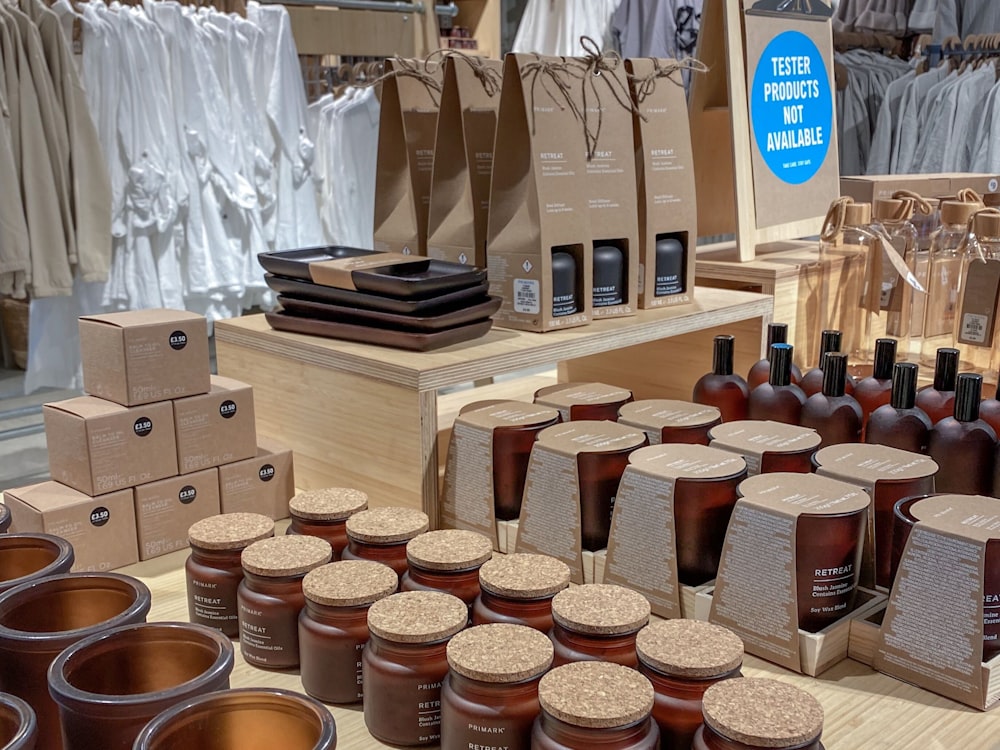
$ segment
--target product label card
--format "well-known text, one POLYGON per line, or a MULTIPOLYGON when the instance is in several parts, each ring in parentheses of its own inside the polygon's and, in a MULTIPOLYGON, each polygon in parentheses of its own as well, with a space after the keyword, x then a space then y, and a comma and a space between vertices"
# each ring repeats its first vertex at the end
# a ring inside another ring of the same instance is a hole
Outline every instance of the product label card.
POLYGON ((349 257, 326 261, 313 262, 309 264, 310 275, 314 283, 322 285, 345 289, 356 290, 352 275, 354 271, 364 271, 403 264, 417 264, 428 260, 421 256, 386 252, 367 256, 349 257))
POLYGON ((619 411, 619 423, 643 429, 647 434, 651 444, 661 443, 662 429, 667 428, 687 428, 702 427, 721 421, 721 412, 715 407, 676 400, 658 399, 636 401, 623 405, 619 411))
POLYGON ((967 267, 966 284, 959 321, 958 342, 971 346, 992 347, 996 317, 998 294, 1000 290, 1000 259, 987 259, 984 264, 974 259, 967 267))
POLYGON ((768 421, 742 420, 718 425, 710 430, 711 447, 738 453, 746 459, 749 473, 753 475, 760 473, 761 461, 765 453, 795 453, 815 449, 821 441, 820 435, 812 429, 768 421))

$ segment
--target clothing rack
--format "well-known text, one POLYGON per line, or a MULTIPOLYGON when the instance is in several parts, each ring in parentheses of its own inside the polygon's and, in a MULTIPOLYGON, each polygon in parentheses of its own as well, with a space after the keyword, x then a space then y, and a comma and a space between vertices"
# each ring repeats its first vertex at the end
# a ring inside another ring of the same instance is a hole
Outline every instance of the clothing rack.
POLYGON ((924 50, 923 54, 927 61, 928 67, 935 67, 945 58, 963 58, 984 55, 991 55, 1000 54, 1000 40, 993 35, 977 36, 968 36, 964 42, 954 37, 939 44, 927 44, 924 50))
MULTIPOLYGON (((419 0, 408 2, 404 0, 281 0, 281 4, 290 5, 299 5, 350 10, 368 10, 384 12, 425 14, 426 10, 425 4, 419 0)), ((455 3, 451 2, 446 4, 435 4, 434 9, 436 15, 452 17, 458 15, 459 10, 455 3)))

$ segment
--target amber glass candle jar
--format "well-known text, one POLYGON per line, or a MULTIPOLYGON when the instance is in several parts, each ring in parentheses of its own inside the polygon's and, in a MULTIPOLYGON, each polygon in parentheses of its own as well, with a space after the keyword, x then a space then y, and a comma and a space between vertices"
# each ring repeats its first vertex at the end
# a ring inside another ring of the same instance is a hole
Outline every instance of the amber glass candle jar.
POLYGON ((501 745, 508 750, 528 750, 531 745, 531 728, 539 713, 538 682, 553 660, 553 647, 548 638, 538 631, 521 625, 489 624, 474 627, 457 634, 448 644, 447 655, 450 671, 442 686, 441 717, 441 750, 466 750, 473 747, 493 747, 501 745))
POLYGON ((651 399, 632 402, 625 405, 619 411, 619 423, 643 430, 647 436, 650 445, 677 443, 708 445, 710 429, 722 422, 722 415, 720 410, 714 406, 666 399, 651 399))
POLYGON ((22 700, 12 695, 0 692, 0 747, 4 750, 35 750, 38 736, 36 717, 30 706, 22 700))
POLYGON ((0 503, 0 533, 6 533, 11 525, 11 515, 9 510, 5 504, 0 503))
POLYGON ((407 570, 406 543, 429 528, 429 518, 424 512, 415 509, 396 507, 382 507, 359 512, 348 519, 346 526, 349 542, 348 546, 341 554, 342 560, 370 560, 388 565, 401 577, 407 570))
POLYGON ((560 666, 547 673, 539 683, 539 698, 541 713, 533 726, 531 747, 535 750, 579 750, 583 748, 599 747, 603 750, 654 750, 660 746, 660 735, 657 723, 650 718, 654 700, 653 688, 648 679, 637 672, 617 664, 595 661, 589 661, 560 666))
POLYGON ((59 708, 64 750, 130 750, 145 725, 161 712, 189 698, 227 688, 235 659, 231 641, 217 630, 187 623, 143 623, 115 628, 86 638, 69 647, 55 659, 49 673, 49 689, 59 708))
POLYGON ((747 461, 749 475, 754 475, 780 472, 809 473, 813 471, 812 457, 821 440, 820 436, 814 430, 788 425, 777 425, 759 419, 724 423, 712 429, 710 447, 738 453, 747 461))
POLYGON ((554 665, 559 666, 572 662, 591 660, 603 660, 634 668, 638 665, 635 647, 636 636, 639 630, 647 624, 651 610, 649 602, 640 594, 620 586, 607 584, 586 584, 566 589, 555 596, 552 602, 553 628, 550 634, 555 650, 554 665))
POLYGON ((383 564, 369 561, 339 561, 313 569, 302 579, 306 605, 299 617, 300 676, 303 687, 310 695, 326 703, 344 704, 362 701, 361 653, 369 637, 367 622, 368 610, 371 604, 396 592, 398 581, 395 572, 383 564))
POLYGON ((349 488, 325 488, 297 493, 289 502, 290 525, 286 528, 286 534, 297 534, 315 536, 328 540, 333 550, 333 560, 340 560, 343 551, 348 545, 346 526, 347 519, 356 513, 366 509, 368 504, 368 495, 360 490, 349 488))
POLYGON ((68 572, 74 563, 74 555, 72 545, 63 538, 46 534, 25 533, 0 535, 0 593, 29 581, 68 572))
POLYGON ((824 750, 820 740, 823 722, 823 708, 812 695, 787 683, 761 678, 741 678, 721 681, 707 690, 703 697, 703 713, 704 723, 695 735, 691 750, 755 750, 767 748, 780 748, 786 750, 824 750))
POLYGON ((641 630, 636 638, 640 672, 651 681, 655 694, 652 714, 660 729, 662 750, 689 750, 695 733, 702 723, 702 696, 709 687, 722 680, 739 677, 744 651, 742 640, 726 628, 697 620, 665 620, 651 623, 641 630))
POLYGON ((553 407, 559 410, 563 421, 600 420, 617 421, 620 408, 634 399, 630 390, 600 383, 561 383, 536 390, 533 402, 553 407))
POLYGON ((305 536, 282 536, 256 542, 245 549, 242 554, 244 577, 238 588, 237 597, 239 609, 240 641, 241 653, 249 664, 264 668, 289 668, 299 666, 298 617, 305 604, 302 583, 304 576, 313 569, 330 562, 333 553, 329 543, 317 537, 305 536))
POLYGON ((930 494, 901 498, 894 504, 891 531, 891 552, 890 567, 887 588, 891 588, 896 576, 901 558, 911 531, 918 519, 913 514, 911 509, 914 504, 923 499, 934 496, 930 494))
POLYGON ((335 721, 327 708, 314 700, 290 691, 272 688, 252 688, 216 692, 185 701, 161 713, 143 729, 134 746, 134 750, 197 750, 210 747, 214 750, 246 750, 253 747, 271 748, 283 750, 335 750, 337 741, 335 721))
POLYGON ((241 561, 242 551, 252 543, 273 536, 275 523, 269 517, 254 513, 230 513, 202 519, 190 527, 188 537, 191 551, 185 565, 189 621, 218 629, 230 637, 237 637, 239 633, 237 590, 244 576, 241 561))
POLYGON ((442 591, 458 597, 471 607, 480 593, 479 568, 493 556, 492 541, 482 534, 468 530, 448 529, 423 533, 408 542, 406 548, 409 569, 400 580, 400 591, 442 591))
POLYGON ((835 514, 803 514, 798 516, 796 531, 796 563, 798 570, 797 592, 799 628, 811 632, 818 631, 843 617, 853 609, 859 576, 865 526, 868 510, 864 509, 835 514))
POLYGON ((377 739, 388 744, 406 746, 438 744, 441 733, 441 684, 448 672, 446 650, 449 639, 465 627, 468 619, 468 610, 464 602, 452 595, 439 592, 418 591, 395 594, 372 604, 368 617, 370 639, 362 654, 363 683, 365 688, 364 719, 369 732, 377 739))
POLYGON ((119 626, 144 622, 151 606, 151 592, 140 580, 112 573, 72 573, 31 581, 8 591, 0 597, 0 689, 20 697, 31 705, 37 717, 40 748, 61 748, 61 733, 57 708, 48 691, 46 676, 51 663, 62 651, 83 638, 119 626))
POLYGON ((553 625, 552 610, 552 600, 555 595, 569 586, 571 573, 569 567, 558 559, 546 555, 515 553, 496 557, 483 564, 479 571, 480 595, 474 603, 472 611, 472 624, 477 625, 493 623, 520 624, 548 634, 553 625))

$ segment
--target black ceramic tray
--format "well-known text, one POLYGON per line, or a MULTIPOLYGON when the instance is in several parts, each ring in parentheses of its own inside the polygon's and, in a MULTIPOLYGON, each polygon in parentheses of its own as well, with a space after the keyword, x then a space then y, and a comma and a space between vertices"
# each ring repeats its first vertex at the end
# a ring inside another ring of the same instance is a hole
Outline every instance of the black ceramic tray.
POLYGON ((298 279, 266 274, 265 281, 272 290, 280 294, 332 304, 406 315, 432 315, 444 309, 452 309, 463 304, 478 304, 484 301, 489 291, 489 283, 485 281, 477 285, 429 298, 416 300, 406 300, 355 291, 322 286, 298 279))
POLYGON ((490 319, 470 324, 427 333, 401 331, 298 317, 285 312, 265 313, 269 325, 276 330, 370 344, 414 351, 428 351, 480 338, 490 330, 492 323, 490 319))
POLYGON ((317 247, 275 252, 258 253, 259 264, 268 272, 276 275, 312 281, 309 271, 309 263, 352 257, 374 255, 377 251, 341 246, 321 246, 317 247))
POLYGON ((415 315, 411 316, 342 306, 284 296, 279 296, 278 301, 285 310, 298 317, 308 317, 335 322, 363 325, 375 325, 380 327, 417 332, 430 332, 481 321, 491 316, 501 307, 502 299, 495 297, 487 297, 485 301, 475 304, 443 309, 431 315, 415 315))

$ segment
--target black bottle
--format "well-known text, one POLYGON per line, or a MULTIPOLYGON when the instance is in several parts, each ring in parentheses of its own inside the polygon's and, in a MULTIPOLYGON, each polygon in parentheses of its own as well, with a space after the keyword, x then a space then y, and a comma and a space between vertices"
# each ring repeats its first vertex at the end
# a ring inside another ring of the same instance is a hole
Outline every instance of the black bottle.
POLYGON ((593 307, 598 308, 624 304, 625 277, 624 260, 622 251, 617 247, 609 245, 596 245, 593 252, 593 307))
POLYGON ((770 370, 768 382, 757 387, 750 394, 748 406, 748 415, 751 420, 769 420, 798 426, 801 415, 802 407, 806 399, 804 392, 791 381, 791 374, 793 347, 787 344, 775 344, 771 346, 770 370))
POLYGON ((749 389, 745 380, 733 372, 734 337, 730 335, 719 335, 714 338, 713 355, 713 371, 702 376, 694 386, 692 400, 696 403, 714 406, 719 409, 724 422, 744 420, 747 416, 749 389))
MULTIPOLYGON (((768 327, 766 357, 755 363, 751 368, 746 379, 748 386, 751 390, 768 381, 770 370, 771 347, 776 343, 787 344, 788 325, 783 323, 770 323, 768 327)), ((791 372, 791 379, 793 383, 798 384, 802 376, 801 371, 793 362, 791 372)))
POLYGON ((552 317, 560 317, 575 314, 578 310, 576 295, 577 264, 572 254, 562 251, 554 251, 552 255, 552 288, 553 292, 552 307, 552 317))
POLYGON ((847 354, 828 352, 823 355, 823 378, 822 391, 809 397, 803 406, 800 421, 801 426, 814 428, 821 437, 820 448, 836 444, 858 442, 862 424, 862 410, 857 401, 851 396, 845 394, 845 378, 847 370, 847 354))
POLYGON ((686 274, 684 245, 674 237, 663 237, 657 239, 655 252, 656 256, 655 281, 655 287, 654 294, 658 297, 685 293, 686 274))

